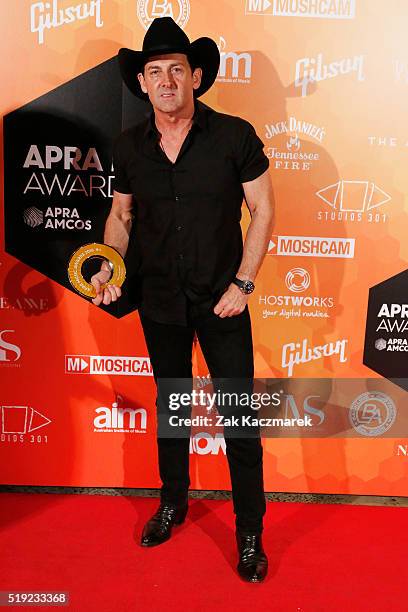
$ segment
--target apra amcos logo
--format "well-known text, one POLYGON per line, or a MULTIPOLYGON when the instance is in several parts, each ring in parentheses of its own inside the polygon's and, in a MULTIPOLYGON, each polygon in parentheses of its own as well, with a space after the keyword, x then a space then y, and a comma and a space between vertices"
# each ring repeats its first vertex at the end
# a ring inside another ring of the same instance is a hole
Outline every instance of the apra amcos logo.
POLYGON ((23 220, 29 227, 34 228, 44 224, 44 229, 59 230, 75 230, 79 231, 92 229, 92 223, 90 219, 81 219, 77 208, 59 207, 47 207, 45 213, 33 206, 24 210, 23 215, 23 220))
POLYGON ((10 334, 14 334, 16 330, 5 330, 0 330, 0 364, 19 365, 15 363, 20 359, 22 354, 21 349, 19 346, 7 340, 7 336, 10 334))
POLYGON ((146 433, 147 427, 147 411, 143 408, 120 407, 118 404, 122 402, 122 398, 118 397, 116 402, 112 403, 112 407, 101 407, 94 409, 97 415, 94 419, 94 432, 115 433, 146 433))
POLYGON ((315 193, 330 209, 317 212, 317 220, 331 222, 342 221, 360 222, 364 220, 370 223, 385 223, 387 219, 387 215, 381 208, 391 200, 391 196, 372 182, 357 180, 342 180, 323 188, 315 193))
POLYGON ((227 44, 226 39, 221 36, 219 39, 218 47, 220 52, 220 66, 217 81, 224 83, 250 83, 252 68, 252 57, 250 53, 246 52, 237 53, 232 51, 226 51, 227 44))

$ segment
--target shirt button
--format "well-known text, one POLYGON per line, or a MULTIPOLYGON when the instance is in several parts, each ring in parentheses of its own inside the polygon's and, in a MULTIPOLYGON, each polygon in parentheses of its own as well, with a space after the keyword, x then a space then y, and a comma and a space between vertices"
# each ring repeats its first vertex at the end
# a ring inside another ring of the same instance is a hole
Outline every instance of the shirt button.
POLYGON ((180 199, 180 197, 179 196, 175 196, 175 201, 177 201, 177 203, 180 199))
POLYGON ((181 227, 180 225, 176 227, 177 232, 178 231, 181 231, 182 229, 182 225, 181 227))
POLYGON ((178 253, 178 258, 179 260, 183 260, 183 256, 184 257, 182 253, 180 253, 179 255, 178 253))

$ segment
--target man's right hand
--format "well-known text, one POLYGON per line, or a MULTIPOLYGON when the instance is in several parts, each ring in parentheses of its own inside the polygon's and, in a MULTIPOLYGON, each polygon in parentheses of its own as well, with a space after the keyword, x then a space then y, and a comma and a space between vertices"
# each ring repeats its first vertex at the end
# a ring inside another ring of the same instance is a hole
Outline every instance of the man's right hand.
POLYGON ((108 285, 104 288, 101 287, 110 279, 111 275, 111 271, 103 269, 91 277, 91 283, 96 291, 96 297, 91 302, 98 306, 102 303, 108 306, 111 302, 115 302, 121 296, 122 292, 120 287, 115 285, 108 285))

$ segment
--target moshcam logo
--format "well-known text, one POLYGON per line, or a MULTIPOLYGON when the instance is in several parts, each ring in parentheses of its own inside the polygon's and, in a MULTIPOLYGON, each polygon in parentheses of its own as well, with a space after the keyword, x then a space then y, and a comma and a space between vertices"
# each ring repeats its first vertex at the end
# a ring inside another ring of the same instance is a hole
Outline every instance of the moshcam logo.
POLYGON ((353 19, 355 16, 356 0, 258 0, 246 0, 245 7, 245 14, 250 15, 259 15, 281 17, 301 17, 312 18, 335 19, 353 19))

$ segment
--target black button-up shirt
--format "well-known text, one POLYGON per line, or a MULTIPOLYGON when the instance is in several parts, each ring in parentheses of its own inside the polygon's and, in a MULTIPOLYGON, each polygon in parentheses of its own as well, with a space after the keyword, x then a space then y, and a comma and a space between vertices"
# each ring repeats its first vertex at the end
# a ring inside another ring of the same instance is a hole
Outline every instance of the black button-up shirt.
POLYGON ((174 164, 169 160, 159 144, 160 135, 154 122, 154 113, 146 120, 122 133, 115 144, 113 159, 115 175, 114 188, 117 192, 134 195, 134 234, 136 242, 137 271, 142 291, 141 312, 159 322, 186 325, 186 309, 187 301, 213 308, 236 274, 242 260, 243 246, 240 223, 242 202, 244 194, 242 183, 258 178, 268 167, 269 161, 263 152, 263 145, 251 124, 241 118, 219 113, 196 101, 192 126, 174 164))

